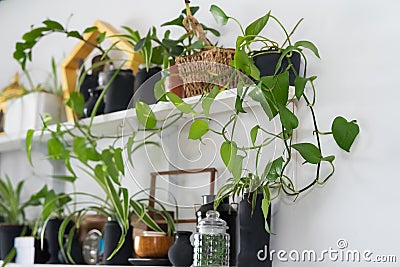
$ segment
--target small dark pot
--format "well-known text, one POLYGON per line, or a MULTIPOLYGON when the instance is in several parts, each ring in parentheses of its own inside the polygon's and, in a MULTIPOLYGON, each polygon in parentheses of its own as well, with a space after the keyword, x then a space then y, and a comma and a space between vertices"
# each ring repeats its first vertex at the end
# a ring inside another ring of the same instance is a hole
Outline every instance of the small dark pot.
MULTIPOLYGON (((109 113, 123 110, 127 109, 129 103, 133 95, 134 87, 134 77, 131 69, 124 70, 120 70, 109 87, 104 99, 105 105, 104 113, 109 113)), ((107 72, 106 76, 105 85, 107 85, 110 80, 113 76, 116 70, 112 70, 107 72)))
MULTIPOLYGON (((24 226, 20 225, 0 225, 0 260, 4 260, 8 254, 12 249, 14 246, 14 238, 20 236, 24 228, 24 226)), ((12 262, 16 259, 14 258, 13 257, 12 262)))
POLYGON ((154 86, 161 78, 161 67, 151 67, 148 71, 144 68, 139 69, 135 77, 135 82, 134 91, 136 100, 146 103, 150 105, 156 103, 156 100, 154 94, 154 86))
POLYGON ((110 221, 105 224, 103 232, 104 246, 104 250, 103 263, 107 265, 128 265, 130 264, 128 259, 132 257, 133 253, 133 228, 131 225, 125 237, 125 242, 119 251, 109 260, 107 259, 112 253, 117 246, 119 240, 121 235, 121 229, 116 221, 110 221))
MULTIPOLYGON (((89 92, 90 96, 87 102, 85 102, 84 108, 83 112, 85 117, 90 117, 92 114, 94 108, 103 90, 102 88, 98 88, 94 89, 89 89, 89 92)), ((99 115, 104 114, 104 110, 105 106, 104 102, 102 101, 97 111, 96 115, 99 115)))
POLYGON ((61 219, 52 219, 48 221, 45 231, 46 240, 48 245, 48 251, 50 255, 50 257, 48 261, 47 260, 47 264, 55 264, 60 263, 58 256, 58 251, 59 253, 60 248, 58 240, 59 229, 61 224, 63 220, 61 219))
POLYGON ((89 101, 90 95, 89 89, 93 89, 97 88, 98 84, 98 75, 86 75, 81 85, 80 89, 80 93, 84 96, 85 102, 89 101))
MULTIPOLYGON (((259 51, 254 53, 253 59, 255 64, 259 70, 261 77, 266 76, 270 76, 274 75, 277 64, 281 55, 282 54, 274 52, 270 53, 265 53, 268 51, 259 51)), ((293 51, 291 56, 290 61, 297 73, 299 73, 300 67, 300 55, 297 51, 293 51)), ((289 63, 287 58, 285 57, 282 61, 281 67, 277 74, 283 72, 287 68, 289 63)), ((291 68, 289 71, 289 83, 292 87, 294 84, 295 77, 296 75, 291 68)))
POLYGON ((34 242, 35 250, 35 254, 34 263, 37 264, 44 264, 49 260, 50 256, 48 249, 47 241, 45 238, 43 241, 43 247, 42 245, 42 241, 39 239, 35 239, 35 244, 34 242))
POLYGON ((191 266, 193 262, 193 246, 191 245, 190 238, 192 232, 188 231, 178 231, 176 232, 175 233, 175 241, 168 251, 168 256, 169 260, 173 265, 174 266, 191 266))
MULTIPOLYGON (((237 262, 237 267, 245 267, 249 266, 256 267, 271 267, 272 263, 269 257, 269 244, 270 236, 265 229, 264 218, 261 206, 263 195, 258 193, 254 212, 252 216, 252 208, 251 201, 249 202, 252 198, 245 194, 244 198, 239 205, 239 221, 240 237, 239 252, 237 262), (257 255, 260 250, 265 251, 259 256, 264 257, 266 252, 266 259, 262 261, 258 259, 257 255)), ((267 220, 270 225, 270 216, 271 212, 269 212, 267 220)))

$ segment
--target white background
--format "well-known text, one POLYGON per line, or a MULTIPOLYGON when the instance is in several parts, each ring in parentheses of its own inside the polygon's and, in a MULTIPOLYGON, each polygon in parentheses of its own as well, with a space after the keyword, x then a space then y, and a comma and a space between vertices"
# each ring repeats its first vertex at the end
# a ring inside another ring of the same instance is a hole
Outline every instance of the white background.
MULTIPOLYGON (((194 5, 202 5, 198 18, 209 25, 216 26, 208 12, 211 3, 216 3, 227 12, 246 24, 270 10, 286 25, 291 26, 301 17, 306 18, 293 39, 311 39, 319 48, 322 60, 311 60, 309 74, 317 75, 319 128, 329 130, 334 115, 342 115, 349 119, 357 119, 361 128, 361 134, 355 144, 350 155, 337 149, 331 141, 326 143, 326 154, 336 153, 337 170, 332 180, 325 186, 311 192, 294 203, 282 201, 274 205, 272 245, 274 249, 296 250, 313 249, 320 251, 331 247, 336 248, 336 242, 340 237, 348 240, 350 249, 371 250, 378 254, 395 254, 400 261, 398 200, 400 184, 398 170, 400 142, 398 138, 398 99, 400 95, 398 85, 399 70, 397 46, 400 41, 399 18, 400 2, 393 0, 378 1, 366 0, 339 0, 331 1, 307 0, 299 1, 277 0, 267 1, 252 0, 192 1, 194 5)), ((46 18, 67 21, 70 14, 74 14, 70 22, 70 28, 82 29, 90 25, 98 18, 117 26, 126 25, 139 29, 143 34, 150 25, 159 25, 169 19, 175 18, 183 7, 183 1, 171 0, 136 1, 74 0, 65 1, 53 0, 6 0, 0 2, 0 89, 11 83, 13 74, 20 69, 12 56, 15 43, 32 24, 36 25, 46 18)), ((47 70, 52 55, 61 63, 64 55, 68 53, 76 43, 61 36, 55 36, 43 41, 34 52, 33 62, 28 65, 30 69, 47 70)), ((34 179, 22 152, 14 152, 1 155, 1 174, 7 173, 13 177, 34 179)), ((219 43, 228 47, 233 46, 235 35, 240 33, 232 22, 228 27, 222 28, 223 36, 219 43)), ((315 266, 310 263, 285 263, 275 262, 274 266, 288 266, 295 264, 302 266, 315 266)), ((310 173, 299 173, 299 181, 310 173)), ((303 131, 309 130, 307 126, 301 125, 303 131)), ((43 171, 49 167, 43 162, 43 171)), ((340 266, 349 266, 354 264, 344 263, 340 266)), ((370 266, 380 266, 371 262, 370 266)))

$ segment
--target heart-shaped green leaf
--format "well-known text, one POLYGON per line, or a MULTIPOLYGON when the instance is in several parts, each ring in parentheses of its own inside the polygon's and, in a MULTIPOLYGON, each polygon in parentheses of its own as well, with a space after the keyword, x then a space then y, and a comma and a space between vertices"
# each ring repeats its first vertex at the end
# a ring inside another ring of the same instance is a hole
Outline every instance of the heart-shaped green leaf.
POLYGON ((295 83, 295 96, 299 101, 304 92, 306 84, 308 80, 307 78, 299 76, 296 76, 294 83, 295 83))
POLYGON ((250 132, 250 136, 252 141, 252 144, 255 145, 255 142, 257 137, 258 131, 261 128, 259 127, 261 126, 257 125, 253 127, 250 132))
POLYGON ((306 162, 313 164, 317 164, 321 162, 322 158, 321 152, 314 144, 308 143, 300 143, 292 145, 293 148, 299 152, 302 157, 306 160, 306 162))
POLYGON ((209 129, 209 126, 207 122, 203 120, 195 120, 191 125, 188 138, 194 140, 201 139, 203 135, 207 133, 209 129))
POLYGON ((297 128, 299 123, 297 118, 293 113, 293 112, 289 110, 286 106, 280 105, 278 105, 280 118, 282 125, 286 130, 291 131, 297 128))
POLYGON ((156 119, 155 115, 151 109, 148 104, 139 101, 139 102, 136 103, 136 114, 139 121, 146 129, 151 129, 155 127, 157 123, 157 119, 156 119))
POLYGON ((320 58, 319 51, 318 53, 318 49, 312 42, 304 40, 303 40, 301 41, 297 41, 294 46, 297 47, 302 47, 306 48, 310 50, 314 53, 316 57, 320 58))
POLYGON ((270 16, 270 12, 267 13, 267 14, 259 18, 250 24, 245 30, 245 35, 251 36, 251 39, 253 39, 263 30, 266 25, 268 21, 270 16))
POLYGON ((352 145, 355 139, 359 133, 359 127, 355 121, 351 121, 349 122, 344 118, 340 116, 339 116, 334 119, 334 120, 331 128, 334 139, 338 145, 339 147, 348 152, 350 152, 350 148, 352 145))
POLYGON ((226 25, 229 19, 229 15, 228 17, 225 12, 222 9, 215 5, 211 5, 210 10, 216 22, 222 25, 226 25))

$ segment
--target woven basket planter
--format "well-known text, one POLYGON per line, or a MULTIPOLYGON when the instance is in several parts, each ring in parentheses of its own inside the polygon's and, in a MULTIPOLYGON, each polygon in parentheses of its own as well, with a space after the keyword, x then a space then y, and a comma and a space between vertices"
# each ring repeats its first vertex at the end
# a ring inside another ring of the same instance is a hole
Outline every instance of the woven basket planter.
POLYGON ((190 96, 200 95, 204 92, 209 92, 216 85, 220 88, 228 87, 232 88, 236 87, 237 82, 233 74, 232 67, 230 67, 230 62, 234 59, 235 49, 227 49, 214 47, 214 48, 204 50, 194 54, 176 58, 176 63, 179 70, 179 75, 182 79, 184 84, 184 89, 186 97, 192 97, 190 96))

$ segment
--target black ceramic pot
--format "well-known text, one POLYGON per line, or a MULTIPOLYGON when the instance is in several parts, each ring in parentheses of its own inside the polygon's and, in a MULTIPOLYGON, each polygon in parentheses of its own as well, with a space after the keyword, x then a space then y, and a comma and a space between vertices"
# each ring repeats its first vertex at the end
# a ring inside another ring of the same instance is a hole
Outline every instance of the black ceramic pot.
POLYGON ((80 93, 84 96, 85 102, 89 100, 90 96, 89 90, 91 89, 95 89, 98 85, 98 75, 93 75, 87 74, 89 75, 86 75, 81 85, 80 89, 80 93))
MULTIPOLYGON (((20 236, 23 231, 24 227, 25 226, 19 225, 0 225, 0 260, 4 260, 8 254, 12 249, 14 246, 14 238, 20 236)), ((13 261, 16 259, 14 258, 11 260, 13 261)))
MULTIPOLYGON (((254 53, 253 59, 255 64, 259 70, 261 77, 266 76, 270 76, 274 75, 277 64, 281 55, 282 54, 272 51, 259 51, 254 53)), ((297 51, 293 51, 291 56, 290 61, 297 73, 299 73, 300 67, 300 55, 297 51)), ((282 61, 281 67, 278 74, 284 71, 288 66, 289 62, 286 56, 282 61)), ((291 68, 289 74, 289 83, 292 87, 294 84, 295 74, 291 68)))
POLYGON ((73 261, 73 263, 66 254, 68 250, 68 246, 66 242, 63 247, 64 253, 64 255, 60 248, 58 252, 58 257, 59 263, 64 264, 85 264, 82 253, 82 247, 79 242, 79 241, 76 236, 75 236, 72 241, 71 246, 69 253, 73 261))
MULTIPOLYGON (((272 263, 269 257, 269 244, 270 236, 265 229, 264 218, 261 206, 263 195, 258 193, 254 213, 252 214, 251 196, 245 195, 243 200, 239 203, 239 228, 240 232, 239 245, 239 252, 237 262, 237 267, 246 267, 250 266, 255 267, 271 267, 272 263), (262 254, 258 252, 262 250, 262 254)), ((269 212, 267 220, 270 224, 270 216, 271 212, 269 212)))
POLYGON ((121 229, 116 221, 110 221, 105 224, 103 232, 104 246, 104 250, 103 263, 107 265, 130 265, 128 259, 132 257, 133 253, 133 228, 131 225, 125 237, 125 242, 121 248, 111 259, 107 260, 107 259, 112 253, 117 246, 119 240, 121 235, 121 229))
POLYGON ((45 238, 43 241, 43 245, 42 242, 40 239, 35 239, 35 244, 34 242, 35 250, 35 254, 34 263, 37 264, 44 264, 49 260, 50 256, 48 249, 47 241, 45 238))
POLYGON ((46 227, 45 231, 45 235, 48 246, 48 251, 50 255, 50 257, 48 261, 47 260, 47 264, 55 264, 60 263, 58 256, 58 251, 59 253, 60 248, 58 240, 59 229, 63 220, 61 219, 50 219, 47 224, 46 227))
POLYGON ((161 68, 156 66, 151 68, 147 71, 145 67, 140 68, 136 74, 135 78, 135 82, 134 91, 136 100, 146 103, 150 105, 156 103, 156 100, 154 96, 154 87, 155 83, 161 79, 161 68))
POLYGON ((191 245, 190 238, 192 232, 188 231, 179 231, 175 232, 175 242, 170 248, 168 252, 168 256, 169 260, 173 265, 174 266, 191 266, 193 262, 193 246, 191 245))
MULTIPOLYGON (((85 103, 83 112, 85 117, 90 117, 92 114, 94 108, 103 90, 103 89, 99 87, 95 89, 89 89, 89 93, 90 95, 89 99, 85 103)), ((104 110, 105 106, 103 101, 102 101, 97 111, 96 115, 99 115, 104 114, 104 110)))
MULTIPOLYGON (((109 113, 123 110, 127 109, 129 103, 133 95, 134 89, 134 77, 131 69, 124 70, 120 70, 110 85, 104 99, 105 105, 104 113, 109 113)), ((116 70, 111 70, 106 73, 106 78, 104 83, 106 86, 113 76, 116 70)))

